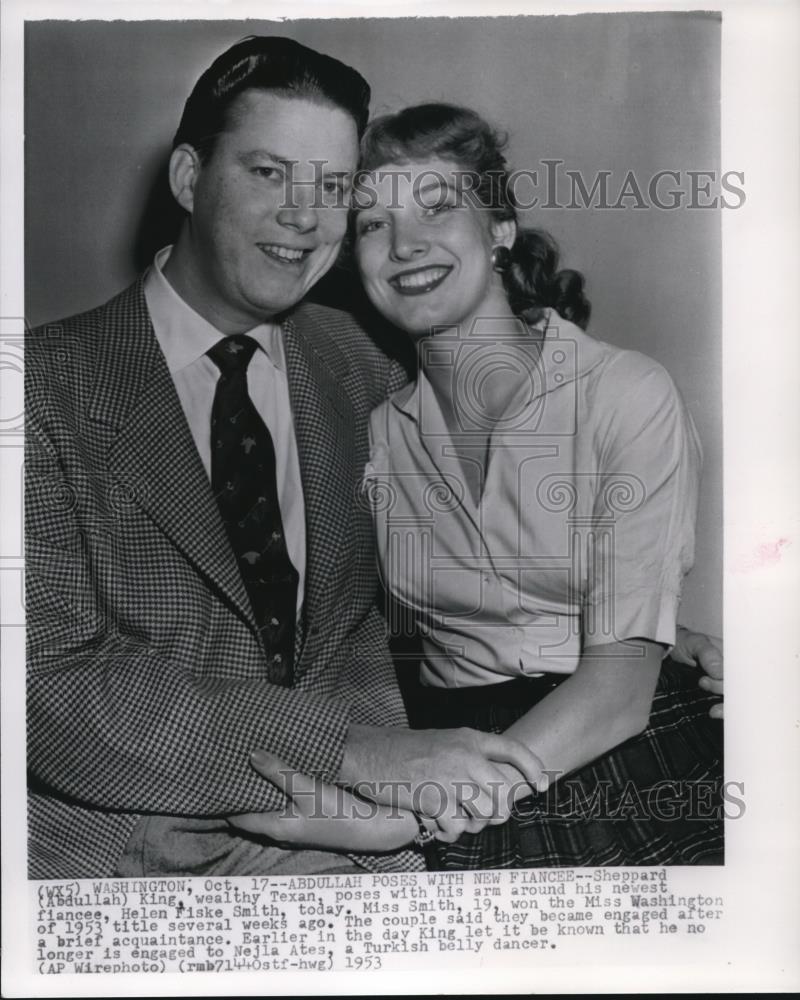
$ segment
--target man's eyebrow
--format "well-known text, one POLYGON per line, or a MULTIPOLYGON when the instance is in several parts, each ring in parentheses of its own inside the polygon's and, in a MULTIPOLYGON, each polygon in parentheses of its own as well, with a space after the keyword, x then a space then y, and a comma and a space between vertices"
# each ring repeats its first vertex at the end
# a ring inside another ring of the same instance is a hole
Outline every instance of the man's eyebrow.
POLYGON ((248 161, 261 158, 266 158, 283 165, 288 165, 297 163, 298 161, 294 159, 263 148, 258 148, 245 151, 240 154, 240 159, 248 161))
MULTIPOLYGON (((240 153, 240 160, 250 162, 265 158, 283 166, 291 166, 298 165, 301 161, 264 148, 258 148, 240 153)), ((349 180, 353 171, 343 170, 327 170, 327 161, 321 160, 312 160, 311 162, 322 167, 323 176, 330 176, 344 180, 349 180)))

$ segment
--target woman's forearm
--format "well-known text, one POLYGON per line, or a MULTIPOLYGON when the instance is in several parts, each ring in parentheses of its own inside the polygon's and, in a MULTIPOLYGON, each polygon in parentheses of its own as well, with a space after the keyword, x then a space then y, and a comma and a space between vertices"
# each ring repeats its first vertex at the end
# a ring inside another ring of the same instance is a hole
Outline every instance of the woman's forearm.
POLYGON ((553 773, 553 780, 591 761, 644 729, 648 720, 664 650, 659 644, 642 640, 593 647, 582 657, 576 672, 505 731, 528 745, 539 757, 548 771, 553 773))

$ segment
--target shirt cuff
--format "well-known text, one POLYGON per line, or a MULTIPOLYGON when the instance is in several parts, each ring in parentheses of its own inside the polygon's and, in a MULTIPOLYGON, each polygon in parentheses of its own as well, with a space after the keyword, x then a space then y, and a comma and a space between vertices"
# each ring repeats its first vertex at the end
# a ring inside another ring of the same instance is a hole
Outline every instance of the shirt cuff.
POLYGON ((594 623, 595 627, 583 630, 583 649, 638 638, 658 642, 669 648, 675 644, 677 615, 680 602, 680 594, 663 591, 638 590, 628 594, 617 595, 584 607, 584 622, 594 623))

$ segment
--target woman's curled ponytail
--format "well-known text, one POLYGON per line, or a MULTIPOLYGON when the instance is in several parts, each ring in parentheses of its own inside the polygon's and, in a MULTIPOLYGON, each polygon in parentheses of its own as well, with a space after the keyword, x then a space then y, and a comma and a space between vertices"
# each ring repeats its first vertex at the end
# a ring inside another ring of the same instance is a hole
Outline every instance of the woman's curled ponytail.
POLYGON ((532 325, 538 322, 547 308, 554 308, 561 317, 585 329, 591 312, 590 304, 584 293, 584 279, 580 273, 571 269, 558 269, 559 251, 556 243, 548 233, 535 229, 519 229, 511 251, 510 264, 502 275, 512 311, 532 325))

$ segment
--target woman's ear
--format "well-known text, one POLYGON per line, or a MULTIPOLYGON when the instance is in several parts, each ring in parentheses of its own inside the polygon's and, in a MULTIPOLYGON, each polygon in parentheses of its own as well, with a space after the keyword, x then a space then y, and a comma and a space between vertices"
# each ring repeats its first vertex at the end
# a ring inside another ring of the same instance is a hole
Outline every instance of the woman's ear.
POLYGON ((181 207, 190 214, 193 210, 194 198, 194 188, 200 169, 200 162, 197 152, 191 145, 181 144, 173 150, 169 163, 169 181, 173 196, 181 207))
POLYGON ((497 221, 492 222, 491 229, 493 245, 501 245, 511 249, 516 239, 517 233, 517 227, 516 222, 512 219, 497 221))

